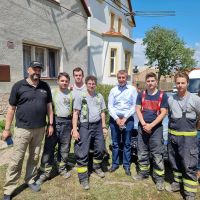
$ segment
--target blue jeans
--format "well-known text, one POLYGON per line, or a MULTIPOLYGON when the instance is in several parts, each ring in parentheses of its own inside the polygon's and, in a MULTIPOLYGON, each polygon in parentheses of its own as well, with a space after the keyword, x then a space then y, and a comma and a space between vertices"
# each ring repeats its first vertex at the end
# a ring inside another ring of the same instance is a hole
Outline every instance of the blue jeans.
POLYGON ((131 135, 132 131, 134 128, 134 119, 135 118, 131 117, 126 121, 126 128, 122 130, 119 129, 119 127, 116 122, 113 118, 110 119, 110 123, 112 142, 112 166, 113 168, 117 168, 119 165, 119 146, 121 142, 121 138, 122 139, 123 147, 123 167, 126 169, 130 169, 131 157, 131 135), (122 133, 122 138, 121 136, 122 133))

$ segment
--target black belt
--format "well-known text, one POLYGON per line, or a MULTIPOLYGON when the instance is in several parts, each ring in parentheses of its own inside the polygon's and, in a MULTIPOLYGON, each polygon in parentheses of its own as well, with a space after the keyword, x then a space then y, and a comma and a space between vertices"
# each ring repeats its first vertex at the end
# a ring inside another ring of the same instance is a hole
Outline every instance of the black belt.
POLYGON ((72 116, 65 117, 61 117, 55 116, 56 119, 61 120, 72 120, 72 116))

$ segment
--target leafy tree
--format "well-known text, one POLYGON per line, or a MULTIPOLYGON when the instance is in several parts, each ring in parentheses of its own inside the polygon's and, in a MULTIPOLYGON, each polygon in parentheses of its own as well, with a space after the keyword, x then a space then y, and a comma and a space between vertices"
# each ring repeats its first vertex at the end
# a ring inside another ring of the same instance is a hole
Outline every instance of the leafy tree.
POLYGON ((178 37, 176 32, 172 30, 165 29, 158 26, 154 26, 150 31, 146 32, 145 37, 143 40, 143 44, 146 45, 146 50, 145 54, 148 60, 148 65, 153 66, 153 65, 157 66, 158 72, 158 81, 160 81, 161 76, 171 75, 173 73, 178 70, 184 70, 189 69, 195 66, 196 62, 193 58, 195 52, 193 49, 189 48, 186 47, 184 41, 178 37))

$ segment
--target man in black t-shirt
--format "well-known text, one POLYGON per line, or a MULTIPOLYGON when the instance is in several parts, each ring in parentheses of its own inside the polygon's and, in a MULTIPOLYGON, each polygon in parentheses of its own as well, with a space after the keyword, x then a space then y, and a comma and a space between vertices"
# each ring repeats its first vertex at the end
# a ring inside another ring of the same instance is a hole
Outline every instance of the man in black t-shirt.
POLYGON ((13 151, 7 171, 6 180, 4 187, 4 200, 10 200, 12 194, 17 187, 17 183, 20 177, 24 158, 27 147, 29 146, 29 157, 27 161, 26 173, 25 177, 25 181, 28 185, 31 190, 36 191, 40 191, 40 186, 35 183, 34 179, 36 175, 41 145, 44 136, 46 123, 46 117, 48 114, 48 123, 49 121, 47 132, 49 136, 53 134, 53 122, 52 99, 51 92, 48 84, 40 80, 42 66, 38 61, 33 61, 30 65, 27 70, 28 74, 28 78, 17 82, 12 88, 9 100, 9 105, 7 114, 6 119, 5 129, 3 132, 3 139, 5 140, 11 135, 10 130, 11 124, 15 113, 16 123, 14 133, 14 144, 13 151))

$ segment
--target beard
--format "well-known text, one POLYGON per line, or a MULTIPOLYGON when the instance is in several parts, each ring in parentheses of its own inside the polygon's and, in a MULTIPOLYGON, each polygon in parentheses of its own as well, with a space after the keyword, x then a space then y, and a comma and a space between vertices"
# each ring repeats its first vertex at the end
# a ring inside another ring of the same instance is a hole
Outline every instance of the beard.
POLYGON ((39 80, 40 79, 40 75, 39 74, 35 74, 35 73, 31 75, 30 74, 30 78, 35 81, 39 80))

